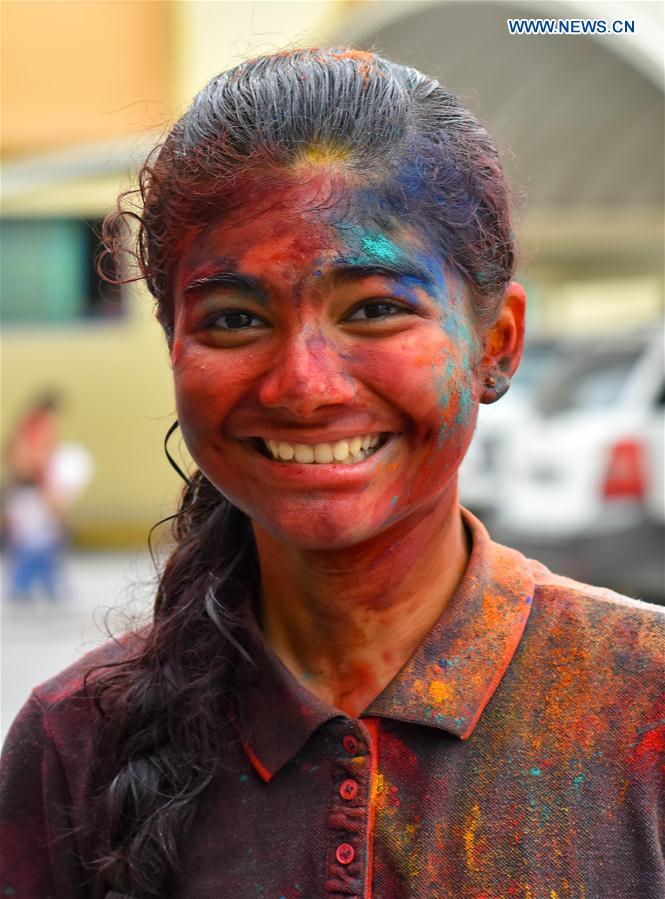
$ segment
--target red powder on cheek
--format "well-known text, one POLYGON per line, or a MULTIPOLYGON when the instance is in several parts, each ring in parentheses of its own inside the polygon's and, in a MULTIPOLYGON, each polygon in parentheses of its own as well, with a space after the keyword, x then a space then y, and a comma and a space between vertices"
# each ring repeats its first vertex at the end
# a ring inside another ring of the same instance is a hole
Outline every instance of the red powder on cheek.
POLYGON ((176 366, 182 354, 182 341, 179 339, 175 339, 173 343, 171 350, 171 362, 173 366, 176 366))

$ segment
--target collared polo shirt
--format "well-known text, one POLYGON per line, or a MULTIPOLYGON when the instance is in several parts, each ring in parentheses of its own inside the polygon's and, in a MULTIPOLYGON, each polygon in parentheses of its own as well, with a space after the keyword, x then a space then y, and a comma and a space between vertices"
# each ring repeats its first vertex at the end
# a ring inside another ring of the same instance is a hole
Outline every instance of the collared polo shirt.
MULTIPOLYGON (((665 894, 663 770, 665 766, 665 616, 662 609, 552 575, 546 568, 490 541, 482 525, 466 513, 473 548, 465 575, 438 622, 402 669, 358 719, 349 717, 316 697, 288 671, 264 640, 257 645, 256 666, 243 682, 237 739, 229 744, 183 846, 184 877, 169 894, 170 899, 307 899, 353 897, 360 899, 663 899, 665 894)), ((91 796, 87 773, 96 716, 82 692, 81 676, 91 666, 122 651, 116 646, 97 651, 35 691, 8 738, 4 777, 5 859, 3 894, 48 899, 118 899, 119 894, 86 886, 86 856, 74 830, 91 796)))

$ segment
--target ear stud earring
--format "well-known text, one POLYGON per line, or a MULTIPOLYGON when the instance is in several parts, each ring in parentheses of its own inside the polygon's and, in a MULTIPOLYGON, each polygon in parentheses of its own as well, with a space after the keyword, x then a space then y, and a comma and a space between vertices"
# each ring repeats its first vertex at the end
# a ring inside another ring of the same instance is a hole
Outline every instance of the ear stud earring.
POLYGON ((489 375, 484 378, 484 388, 480 397, 480 401, 485 404, 490 404, 495 402, 503 396, 507 391, 510 385, 509 377, 501 376, 499 378, 489 375))

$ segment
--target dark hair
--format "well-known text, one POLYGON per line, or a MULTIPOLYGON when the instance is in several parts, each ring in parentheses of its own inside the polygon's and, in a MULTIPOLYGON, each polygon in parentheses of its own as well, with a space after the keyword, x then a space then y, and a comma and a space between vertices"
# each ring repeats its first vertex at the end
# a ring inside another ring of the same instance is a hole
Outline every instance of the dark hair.
MULTIPOLYGON (((286 177, 318 147, 358 181, 379 188, 385 214, 407 216, 420 224, 469 287, 479 323, 493 322, 514 263, 505 181, 495 147, 471 113, 436 82, 414 69, 369 53, 341 48, 294 50, 246 62, 212 79, 141 169, 138 190, 122 195, 118 209, 107 218, 104 231, 108 253, 122 251, 119 225, 135 218, 138 225, 134 255, 157 304, 158 316, 168 336, 172 333, 172 277, 185 233, 222 218, 251 190, 260 191, 276 177, 286 177), (139 208, 130 206, 138 194, 139 208)), ((243 633, 243 613, 257 597, 259 573, 249 519, 220 495, 201 473, 196 473, 185 491, 175 521, 175 547, 159 583, 153 623, 132 658, 96 674, 90 685, 104 716, 97 745, 98 773, 101 784, 94 820, 99 869, 113 888, 142 897, 164 896, 178 871, 178 846, 194 814, 198 799, 214 775, 223 722, 232 722, 236 706, 236 673, 251 659, 243 633)))

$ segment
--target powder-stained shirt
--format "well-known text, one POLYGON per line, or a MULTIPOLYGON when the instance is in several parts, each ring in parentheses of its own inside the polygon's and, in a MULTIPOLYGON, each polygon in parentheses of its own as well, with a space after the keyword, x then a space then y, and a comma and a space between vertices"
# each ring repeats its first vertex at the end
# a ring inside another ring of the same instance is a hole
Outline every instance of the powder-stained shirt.
MULTIPOLYGON (((316 899, 320 897, 455 899, 664 899, 665 867, 663 856, 665 707, 663 702, 665 629, 662 609, 558 577, 516 552, 492 543, 481 525, 467 515, 474 545, 467 571, 439 621, 400 672, 359 718, 350 718, 307 691, 263 643, 254 675, 243 685, 240 741, 229 747, 183 846, 184 879, 171 890, 170 899, 316 899)), ((87 886, 86 858, 75 831, 90 800, 89 762, 96 715, 81 686, 84 671, 123 650, 106 646, 36 690, 17 721, 7 742, 3 786, 4 846, 3 895, 36 899, 117 899, 119 894, 87 886)))

